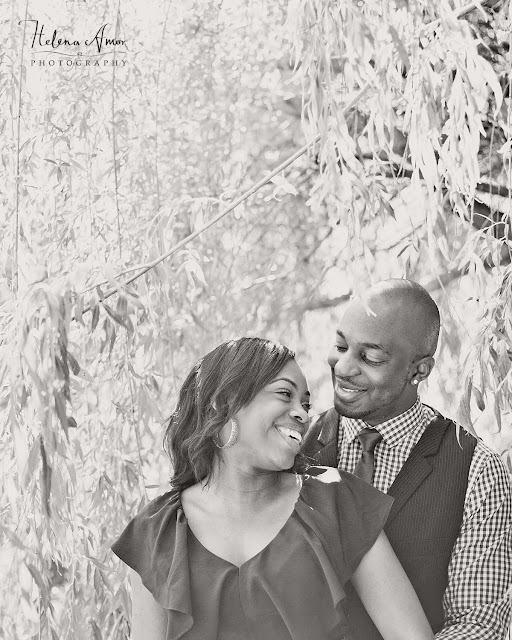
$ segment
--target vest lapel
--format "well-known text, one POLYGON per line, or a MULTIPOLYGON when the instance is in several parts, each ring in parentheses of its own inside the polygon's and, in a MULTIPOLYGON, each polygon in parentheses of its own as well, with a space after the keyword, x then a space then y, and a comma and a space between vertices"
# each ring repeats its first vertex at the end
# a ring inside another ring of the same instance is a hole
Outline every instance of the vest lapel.
POLYGON ((303 451, 306 455, 314 457, 316 465, 324 466, 337 467, 337 446, 338 434, 339 416, 335 409, 331 409, 320 415, 316 422, 310 428, 310 432, 306 437, 306 443, 303 451))
POLYGON ((390 523, 411 496, 432 471, 432 465, 428 458, 436 454, 450 421, 438 414, 429 424, 387 493, 395 498, 386 525, 390 523))
POLYGON ((337 443, 335 439, 325 447, 315 456, 316 464, 320 466, 337 467, 337 443))

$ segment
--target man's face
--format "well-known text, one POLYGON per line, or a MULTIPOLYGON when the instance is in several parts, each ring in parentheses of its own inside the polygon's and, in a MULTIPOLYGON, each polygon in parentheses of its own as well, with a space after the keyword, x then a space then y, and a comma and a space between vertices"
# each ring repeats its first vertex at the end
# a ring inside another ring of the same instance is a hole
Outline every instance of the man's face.
POLYGON ((353 301, 342 318, 336 334, 336 341, 329 354, 328 361, 331 368, 334 388, 334 405, 340 415, 362 419, 371 425, 377 425, 402 413, 412 406, 416 399, 416 388, 411 383, 416 348, 414 344, 414 328, 398 307, 380 299, 369 303, 370 315, 360 301, 353 301))

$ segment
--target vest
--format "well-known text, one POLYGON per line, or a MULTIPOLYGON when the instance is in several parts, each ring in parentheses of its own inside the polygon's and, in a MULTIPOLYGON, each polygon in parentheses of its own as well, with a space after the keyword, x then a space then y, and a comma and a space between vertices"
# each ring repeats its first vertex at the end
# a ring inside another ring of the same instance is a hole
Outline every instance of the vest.
MULTIPOLYGON (((394 550, 417 594, 435 634, 442 629, 444 622, 442 603, 443 595, 448 583, 448 567, 453 547, 458 536, 462 521, 469 470, 477 439, 463 430, 457 428, 454 422, 436 413, 399 473, 388 492, 395 500, 385 527, 385 531, 394 550)), ((331 466, 336 466, 336 458, 332 459, 332 453, 336 451, 338 431, 333 442, 333 423, 340 418, 331 409, 318 420, 306 437, 304 453, 312 455, 319 464, 326 464, 328 459, 331 466), (322 431, 329 433, 329 441, 322 443, 318 438, 322 431)), ((346 610, 357 638, 361 640, 383 640, 381 636, 371 620, 351 585, 347 585, 346 610)))

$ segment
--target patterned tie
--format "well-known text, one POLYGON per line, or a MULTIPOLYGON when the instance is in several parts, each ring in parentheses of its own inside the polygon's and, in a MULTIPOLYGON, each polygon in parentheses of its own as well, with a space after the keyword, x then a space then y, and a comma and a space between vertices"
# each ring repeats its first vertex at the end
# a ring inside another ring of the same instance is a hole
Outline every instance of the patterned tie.
POLYGON ((363 450, 360 458, 356 465, 353 473, 371 485, 374 469, 374 450, 377 445, 382 439, 382 435, 374 429, 365 428, 360 431, 357 436, 361 444, 363 450))

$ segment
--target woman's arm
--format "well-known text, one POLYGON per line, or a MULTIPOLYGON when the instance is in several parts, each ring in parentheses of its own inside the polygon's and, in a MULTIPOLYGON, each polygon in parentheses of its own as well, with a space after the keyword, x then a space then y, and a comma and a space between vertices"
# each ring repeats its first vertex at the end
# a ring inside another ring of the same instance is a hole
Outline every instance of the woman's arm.
POLYGON ((164 640, 167 636, 167 615, 165 611, 155 600, 153 596, 147 588, 143 585, 139 575, 134 571, 130 569, 130 578, 132 589, 132 607, 131 630, 131 640, 164 640))
POLYGON ((434 636, 417 596, 405 572, 397 558, 385 534, 382 532, 373 546, 365 555, 352 577, 352 583, 368 613, 381 634, 384 640, 432 640, 434 636))

